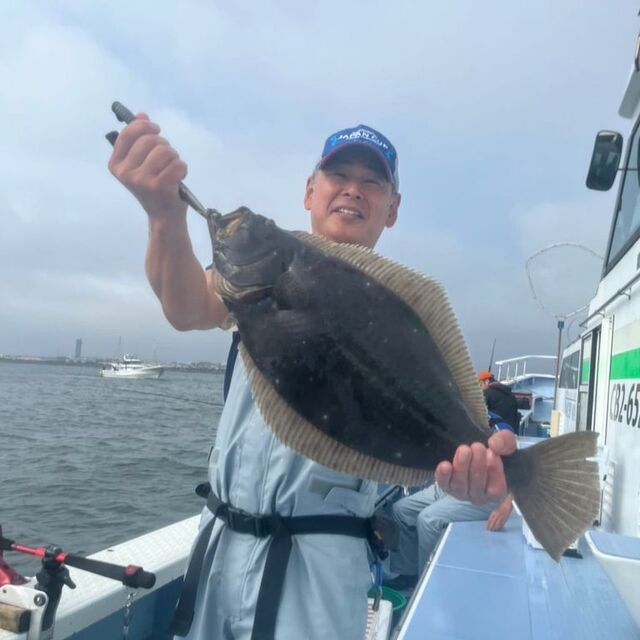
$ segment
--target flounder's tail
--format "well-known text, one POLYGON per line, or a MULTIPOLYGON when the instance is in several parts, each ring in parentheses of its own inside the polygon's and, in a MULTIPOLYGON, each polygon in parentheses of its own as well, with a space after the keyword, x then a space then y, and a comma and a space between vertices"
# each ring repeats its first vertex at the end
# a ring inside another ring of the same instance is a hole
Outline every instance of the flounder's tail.
POLYGON ((503 458, 507 483, 519 509, 535 537, 554 560, 558 561, 564 551, 586 529, 593 525, 599 513, 600 489, 598 466, 596 461, 586 459, 596 457, 598 433, 592 432, 577 432, 554 437, 527 448, 518 450, 512 455, 503 458))

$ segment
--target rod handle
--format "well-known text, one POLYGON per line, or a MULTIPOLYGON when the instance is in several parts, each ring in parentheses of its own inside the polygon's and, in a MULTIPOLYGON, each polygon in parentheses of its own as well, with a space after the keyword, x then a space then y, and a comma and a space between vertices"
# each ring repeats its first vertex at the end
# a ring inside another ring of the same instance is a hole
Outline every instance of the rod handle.
POLYGON ((73 554, 65 554, 64 563, 68 565, 80 569, 122 582, 126 586, 134 588, 144 588, 148 589, 154 586, 156 579, 155 574, 145 571, 142 567, 135 565, 122 566, 80 556, 73 554))

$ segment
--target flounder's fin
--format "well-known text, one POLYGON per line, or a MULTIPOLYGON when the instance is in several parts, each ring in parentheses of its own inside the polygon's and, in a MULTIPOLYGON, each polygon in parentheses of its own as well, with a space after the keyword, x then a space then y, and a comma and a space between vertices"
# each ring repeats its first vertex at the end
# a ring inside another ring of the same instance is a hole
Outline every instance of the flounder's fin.
POLYGON ((584 530, 592 526, 599 514, 600 496, 600 487, 598 465, 596 461, 586 459, 596 457, 598 433, 593 432, 576 432, 548 439, 503 458, 507 483, 522 514, 534 536, 554 560, 558 561, 566 548, 575 541, 584 530))
POLYGON ((271 383, 258 369, 241 342, 239 349, 248 377, 251 381, 252 396, 264 421, 284 445, 329 468, 361 478, 370 479, 380 482, 410 486, 421 485, 432 475, 432 471, 399 466, 384 462, 350 448, 329 437, 290 407, 278 394, 271 383))
POLYGON ((335 257, 356 268, 398 296, 415 312, 433 339, 448 365, 455 383, 472 418, 479 428, 486 427, 488 433, 488 417, 486 404, 471 361, 461 329, 444 289, 437 281, 414 270, 379 255, 371 249, 357 245, 333 242, 301 231, 292 231, 292 235, 305 242, 318 248, 326 254, 335 257))

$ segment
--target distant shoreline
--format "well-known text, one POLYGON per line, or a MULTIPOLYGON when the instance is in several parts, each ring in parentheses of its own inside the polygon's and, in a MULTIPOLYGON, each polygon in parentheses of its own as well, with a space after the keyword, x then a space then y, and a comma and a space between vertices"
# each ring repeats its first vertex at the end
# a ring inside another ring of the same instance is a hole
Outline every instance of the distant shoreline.
MULTIPOLYGON (((104 364, 114 361, 114 359, 98 359, 88 358, 76 359, 65 357, 57 357, 53 358, 33 356, 12 356, 0 355, 0 363, 49 365, 72 366, 79 366, 98 369, 104 364)), ((153 363, 159 364, 167 370, 191 373, 207 373, 220 374, 225 372, 225 365, 217 363, 173 363, 153 363)))

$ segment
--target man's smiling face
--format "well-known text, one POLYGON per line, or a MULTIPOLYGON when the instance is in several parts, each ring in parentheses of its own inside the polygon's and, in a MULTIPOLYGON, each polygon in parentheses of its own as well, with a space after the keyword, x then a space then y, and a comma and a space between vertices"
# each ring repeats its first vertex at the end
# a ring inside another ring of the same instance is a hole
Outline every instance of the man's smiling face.
POLYGON ((310 211, 312 232, 333 241, 352 243, 370 247, 374 246, 385 227, 391 227, 395 223, 401 195, 395 192, 385 173, 380 160, 371 151, 354 147, 338 153, 328 161, 308 179, 304 199, 305 208, 310 211))

